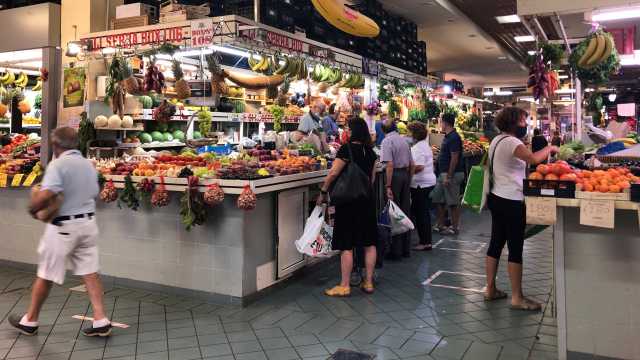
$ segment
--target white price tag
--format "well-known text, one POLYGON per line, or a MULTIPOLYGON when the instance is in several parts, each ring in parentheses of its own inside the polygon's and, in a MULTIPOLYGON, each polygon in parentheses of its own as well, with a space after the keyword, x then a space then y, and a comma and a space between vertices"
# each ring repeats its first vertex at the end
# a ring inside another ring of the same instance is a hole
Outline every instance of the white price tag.
POLYGON ((615 202, 611 200, 581 200, 580 207, 580 224, 590 226, 605 228, 614 229, 615 225, 615 202))
POLYGON ((556 198, 540 197, 525 197, 526 207, 526 223, 533 225, 552 225, 556 223, 557 202, 556 198))

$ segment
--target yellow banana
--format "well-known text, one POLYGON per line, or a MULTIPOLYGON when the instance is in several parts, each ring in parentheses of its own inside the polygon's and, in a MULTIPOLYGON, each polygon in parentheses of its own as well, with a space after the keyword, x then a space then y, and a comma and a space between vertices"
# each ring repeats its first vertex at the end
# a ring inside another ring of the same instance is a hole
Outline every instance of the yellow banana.
POLYGON ((312 0, 314 7, 330 24, 344 32, 361 37, 375 37, 379 35, 380 29, 377 23, 368 17, 346 6, 344 0, 312 0))
POLYGON ((258 72, 266 63, 266 57, 262 57, 256 65, 254 69, 253 67, 252 70, 258 72))
POLYGON ((585 64, 587 68, 590 68, 594 66, 597 62, 603 56, 606 46, 606 38, 602 35, 598 35, 595 37, 597 42, 596 49, 591 56, 587 59, 586 64, 585 64))
POLYGON ((7 82, 9 78, 9 76, 10 76, 8 71, 2 76, 0 76, 0 82, 3 84, 7 82))
POLYGON ((15 84, 17 87, 21 87, 23 88, 27 85, 28 81, 28 76, 23 72, 21 72, 18 78, 15 82, 15 84))
POLYGON ((42 81, 40 80, 38 80, 36 84, 31 90, 34 91, 38 91, 42 90, 42 81))
POLYGON ((14 73, 9 71, 8 73, 9 75, 8 79, 4 83, 4 85, 12 85, 15 81, 15 75, 14 73))
POLYGON ((268 56, 262 55, 263 61, 261 67, 258 69, 262 72, 266 71, 269 67, 270 63, 270 59, 268 56))
POLYGON ((592 56, 596 49, 597 45, 597 37, 593 36, 590 41, 587 48, 578 62, 578 66, 583 67, 587 66, 586 65, 587 60, 592 56))
POLYGON ((614 46, 615 46, 613 38, 608 34, 602 35, 605 39, 606 43, 605 50, 603 54, 598 60, 595 64, 600 64, 606 60, 610 57, 613 51, 614 46))

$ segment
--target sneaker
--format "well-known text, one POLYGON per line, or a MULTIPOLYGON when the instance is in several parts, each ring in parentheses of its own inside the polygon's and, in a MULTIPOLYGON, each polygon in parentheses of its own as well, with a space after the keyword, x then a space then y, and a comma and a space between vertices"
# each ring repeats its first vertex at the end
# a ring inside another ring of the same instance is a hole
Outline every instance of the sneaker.
POLYGON ((89 337, 107 337, 111 335, 112 327, 111 323, 107 325, 99 328, 89 327, 82 330, 83 335, 89 337))
POLYGON ((33 327, 27 326, 20 324, 22 317, 22 316, 17 315, 14 314, 10 315, 8 320, 9 320, 10 325, 17 329, 24 335, 28 336, 32 336, 36 335, 38 331, 38 327, 33 327))

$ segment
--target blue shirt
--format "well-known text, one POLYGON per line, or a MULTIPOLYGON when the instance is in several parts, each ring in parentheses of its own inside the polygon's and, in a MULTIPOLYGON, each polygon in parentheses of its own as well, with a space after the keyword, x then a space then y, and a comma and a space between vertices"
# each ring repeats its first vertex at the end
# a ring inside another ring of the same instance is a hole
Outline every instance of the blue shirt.
POLYGON ((376 145, 379 146, 380 146, 385 136, 385 135, 382 129, 382 125, 383 125, 382 121, 378 121, 375 125, 376 141, 376 145))
POLYGON ((59 210, 59 215, 64 216, 77 215, 95 212, 95 199, 99 193, 99 189, 97 173, 92 163, 88 160, 77 150, 71 150, 63 152, 60 157, 52 161, 47 168, 42 182, 41 189, 50 191, 57 194, 63 193, 63 201, 59 210))
POLYGON ((332 136, 338 137, 339 135, 339 129, 337 124, 333 117, 329 115, 324 118, 322 123, 325 134, 326 133, 327 137, 332 136))
POLYGON ((448 173, 452 155, 452 153, 458 153, 459 155, 458 162, 455 169, 455 172, 464 172, 462 157, 463 149, 463 143, 461 138, 455 130, 445 135, 442 143, 441 148, 440 154, 438 160, 438 169, 439 173, 448 173))

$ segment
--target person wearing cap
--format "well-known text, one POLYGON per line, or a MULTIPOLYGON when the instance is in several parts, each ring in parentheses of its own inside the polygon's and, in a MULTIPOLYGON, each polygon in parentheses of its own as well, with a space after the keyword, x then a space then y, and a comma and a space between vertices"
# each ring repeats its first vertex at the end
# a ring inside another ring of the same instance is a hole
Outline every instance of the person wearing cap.
POLYGON ((63 285, 68 263, 75 276, 81 276, 85 284, 93 310, 93 325, 82 331, 85 336, 94 337, 105 337, 111 334, 112 326, 105 313, 103 302, 103 286, 98 274, 99 260, 97 243, 98 231, 95 215, 95 199, 99 193, 98 175, 92 163, 81 155, 78 149, 78 134, 75 129, 68 127, 61 127, 52 132, 52 145, 55 158, 47 167, 40 189, 33 194, 30 206, 30 214, 35 214, 49 205, 57 196, 62 195, 62 201, 56 217, 47 225, 38 248, 39 259, 36 279, 33 285, 30 304, 27 313, 21 316, 13 314, 9 316, 9 323, 23 334, 30 336, 36 335, 39 327, 38 321, 41 308, 48 296, 53 283, 63 285))

